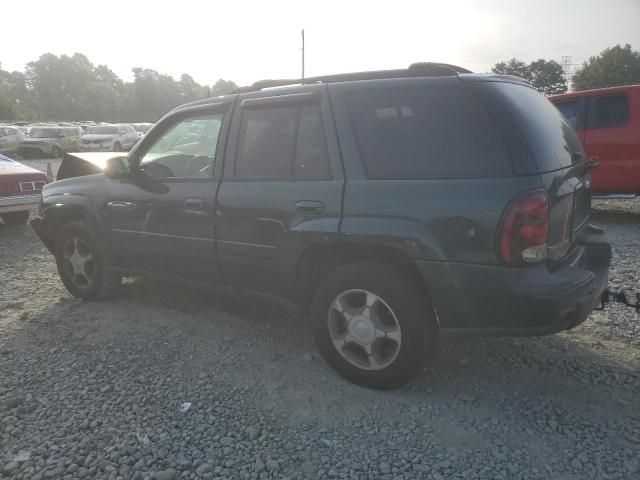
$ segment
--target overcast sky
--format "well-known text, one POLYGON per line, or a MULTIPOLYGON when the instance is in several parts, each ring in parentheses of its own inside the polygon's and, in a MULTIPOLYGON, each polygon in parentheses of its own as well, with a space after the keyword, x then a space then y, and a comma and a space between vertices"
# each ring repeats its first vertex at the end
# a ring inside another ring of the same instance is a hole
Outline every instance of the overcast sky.
POLYGON ((124 79, 130 80, 132 67, 145 67, 176 76, 188 72, 200 83, 211 83, 222 77, 243 85, 262 78, 300 77, 300 29, 305 28, 307 76, 374 69, 403 68, 416 61, 437 61, 457 64, 478 72, 488 71, 497 61, 514 57, 529 61, 539 58, 561 60, 562 55, 571 55, 574 63, 580 63, 608 46, 629 43, 636 49, 640 48, 640 0, 472 0, 418 1, 388 0, 382 2, 341 0, 306 1, 250 0, 172 0, 144 1, 140 0, 74 1, 29 0, 2 2, 2 46, 0 50, 0 62, 4 70, 23 70, 26 63, 36 59, 44 52, 59 54, 84 53, 95 64, 106 64, 124 79))

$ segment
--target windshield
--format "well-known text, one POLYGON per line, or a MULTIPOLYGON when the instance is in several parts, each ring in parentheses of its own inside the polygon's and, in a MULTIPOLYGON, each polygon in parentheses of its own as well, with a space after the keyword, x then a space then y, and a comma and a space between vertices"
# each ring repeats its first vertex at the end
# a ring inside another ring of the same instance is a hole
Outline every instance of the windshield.
POLYGON ((57 138, 61 136, 61 129, 51 128, 33 128, 30 132, 30 138, 57 138))
POLYGON ((95 127, 89 127, 87 130, 87 134, 113 135, 117 135, 118 127, 112 126, 97 126, 95 127))

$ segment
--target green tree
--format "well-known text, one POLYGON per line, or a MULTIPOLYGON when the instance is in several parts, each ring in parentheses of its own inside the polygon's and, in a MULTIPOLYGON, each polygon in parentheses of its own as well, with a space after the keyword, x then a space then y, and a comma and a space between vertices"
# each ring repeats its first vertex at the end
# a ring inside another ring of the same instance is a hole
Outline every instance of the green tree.
POLYGON ((553 60, 548 61, 543 59, 539 59, 529 64, 515 58, 497 63, 492 69, 493 73, 518 76, 529 81, 533 87, 546 95, 553 95, 567 92, 567 85, 562 66, 557 62, 553 60))
MULTIPOLYGON (((58 121, 81 120, 112 121, 156 121, 168 111, 181 104, 211 96, 211 87, 199 85, 189 74, 183 74, 178 82, 172 77, 148 68, 133 68, 134 82, 125 82, 105 65, 94 66, 87 57, 79 53, 58 56, 46 52, 36 60, 28 63, 24 73, 0 71, 0 119, 49 120, 58 121)), ((221 95, 237 87, 234 82, 220 79, 213 87, 214 95, 221 95)))
POLYGON ((229 80, 219 79, 213 86, 211 93, 213 97, 224 95, 238 88, 238 85, 234 82, 229 80))
POLYGON ((530 63, 528 67, 529 73, 529 80, 534 88, 546 95, 555 95, 567 92, 567 84, 562 66, 554 60, 547 61, 542 58, 530 63))
POLYGON ((624 85, 635 84, 640 83, 640 52, 632 50, 631 45, 627 44, 623 47, 619 45, 603 50, 598 56, 590 57, 574 75, 572 79, 573 89, 578 90, 624 85))
POLYGON ((527 79, 529 78, 529 69, 526 63, 522 61, 515 58, 513 58, 507 61, 503 61, 496 63, 492 69, 492 72, 497 74, 512 75, 527 79))

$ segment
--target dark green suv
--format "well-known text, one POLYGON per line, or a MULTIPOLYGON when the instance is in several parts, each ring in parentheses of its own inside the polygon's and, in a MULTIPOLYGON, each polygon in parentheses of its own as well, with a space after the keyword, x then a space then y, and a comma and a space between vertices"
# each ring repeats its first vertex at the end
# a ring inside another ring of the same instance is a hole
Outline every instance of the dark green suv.
POLYGON ((554 106, 524 81, 515 77, 473 74, 452 65, 424 63, 403 70, 357 73, 290 81, 263 81, 221 97, 196 102, 174 109, 159 122, 126 157, 96 158, 88 154, 65 158, 58 177, 86 176, 63 179, 44 187, 40 217, 31 222, 42 240, 55 256, 61 278, 72 295, 91 300, 108 295, 124 273, 150 272, 266 293, 309 308, 318 349, 343 377, 373 388, 391 388, 410 380, 441 336, 542 335, 572 328, 582 322, 599 302, 607 283, 610 249, 602 232, 590 226, 590 164, 574 131, 554 106))

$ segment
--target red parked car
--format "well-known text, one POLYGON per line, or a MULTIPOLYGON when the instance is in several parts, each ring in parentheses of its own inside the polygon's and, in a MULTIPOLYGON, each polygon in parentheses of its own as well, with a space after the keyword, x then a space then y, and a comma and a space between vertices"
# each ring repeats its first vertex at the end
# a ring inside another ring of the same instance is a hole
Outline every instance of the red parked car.
POLYGON ((45 174, 37 170, 22 164, 3 155, 0 155, 0 218, 7 224, 25 224, 29 217, 29 210, 38 206, 42 189, 47 182, 47 178, 45 174))
POLYGON ((633 85, 598 89, 576 92, 555 96, 549 98, 575 128, 583 144, 588 157, 597 157, 601 163, 591 171, 593 192, 600 195, 613 194, 627 194, 640 195, 640 85, 633 85))

